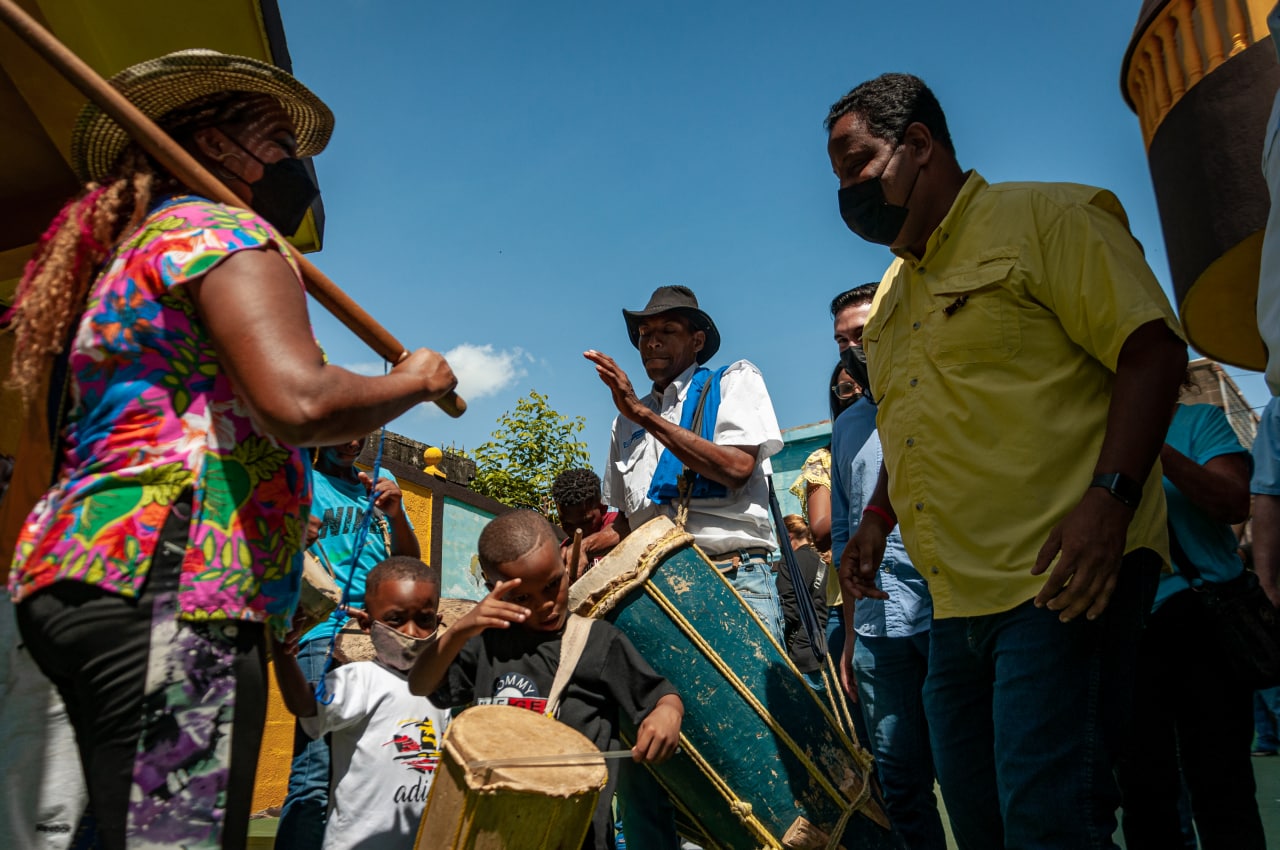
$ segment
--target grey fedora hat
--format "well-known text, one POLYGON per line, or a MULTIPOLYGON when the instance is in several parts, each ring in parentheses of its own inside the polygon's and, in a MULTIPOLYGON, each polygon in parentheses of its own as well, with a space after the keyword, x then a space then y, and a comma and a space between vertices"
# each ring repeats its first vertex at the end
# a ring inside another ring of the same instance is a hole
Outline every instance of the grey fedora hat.
POLYGON ((705 344, 696 357, 698 364, 704 364, 717 352, 720 345, 720 334, 710 316, 698 306, 697 298, 690 288, 679 285, 658 287, 652 294, 645 308, 637 311, 622 310, 630 339, 634 347, 639 348, 639 323, 645 318, 669 312, 679 313, 689 319, 693 329, 703 331, 705 335, 705 344))

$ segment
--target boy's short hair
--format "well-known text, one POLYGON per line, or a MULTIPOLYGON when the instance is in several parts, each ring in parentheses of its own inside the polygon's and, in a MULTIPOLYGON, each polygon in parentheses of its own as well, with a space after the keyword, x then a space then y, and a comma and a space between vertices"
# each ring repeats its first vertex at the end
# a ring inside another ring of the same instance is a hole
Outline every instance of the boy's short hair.
POLYGON ((423 582, 440 585, 440 576, 436 571, 419 559, 408 556, 392 556, 379 563, 367 575, 365 587, 366 596, 372 594, 380 584, 390 581, 408 581, 423 582))
POLYGON ((601 480, 591 469, 583 468, 565 470, 557 476, 551 488, 552 499, 560 506, 574 506, 601 501, 601 480))
POLYGON ((482 532, 478 541, 478 556, 482 570, 489 571, 501 564, 516 561, 533 550, 544 541, 556 542, 555 534, 548 520, 539 513, 529 510, 516 510, 499 515, 491 520, 482 532))

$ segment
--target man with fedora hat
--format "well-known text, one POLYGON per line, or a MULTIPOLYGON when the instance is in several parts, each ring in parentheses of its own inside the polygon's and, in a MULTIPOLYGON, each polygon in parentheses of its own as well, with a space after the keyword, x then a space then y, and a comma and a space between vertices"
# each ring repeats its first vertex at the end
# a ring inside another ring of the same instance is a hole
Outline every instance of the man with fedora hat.
MULTIPOLYGON (((584 352, 611 393, 620 415, 613 421, 609 460, 603 478, 603 502, 618 507, 622 514, 612 527, 620 537, 661 513, 673 517, 687 489, 688 509, 686 528, 775 637, 783 644, 781 607, 769 559, 777 547, 769 516, 764 464, 783 444, 768 392, 758 367, 743 359, 714 371, 704 366, 720 348, 720 334, 710 316, 699 307, 695 293, 682 285, 656 288, 644 310, 622 310, 630 340, 639 352, 653 391, 640 399, 623 369, 610 357, 596 350, 584 352), (686 469, 692 474, 691 482, 679 483, 686 469)), ((646 772, 624 766, 619 782, 620 813, 628 846, 645 849, 680 847, 675 833, 673 811, 662 790, 646 772)))
POLYGON ((710 316, 700 308, 693 292, 683 285, 656 288, 644 310, 623 312, 630 340, 638 349, 653 391, 640 399, 625 372, 609 357, 595 350, 584 353, 612 394, 619 415, 613 423, 610 457, 603 479, 603 501, 620 508, 619 535, 662 513, 673 517, 681 499, 679 479, 686 467, 693 475, 686 528, 765 623, 781 640, 780 607, 768 560, 777 547, 768 512, 768 491, 763 465, 783 444, 768 391, 758 368, 744 359, 713 372, 704 366, 719 349, 721 336, 710 316))

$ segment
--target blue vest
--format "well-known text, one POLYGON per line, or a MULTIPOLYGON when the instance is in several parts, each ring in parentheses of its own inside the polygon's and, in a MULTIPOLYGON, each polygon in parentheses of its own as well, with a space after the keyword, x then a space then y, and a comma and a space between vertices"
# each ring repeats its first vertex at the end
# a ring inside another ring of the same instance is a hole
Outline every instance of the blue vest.
MULTIPOLYGON (((682 409, 680 428, 692 430, 693 417, 704 389, 707 393, 699 436, 713 443, 720 399, 720 387, 721 379, 727 367, 722 367, 713 373, 708 368, 700 367, 694 372, 682 409)), ((647 496, 650 501, 656 504, 668 504, 679 497, 678 480, 684 470, 684 463, 668 449, 664 448, 657 465, 647 496)), ((724 498, 729 491, 724 485, 696 474, 692 474, 691 498, 724 498)))

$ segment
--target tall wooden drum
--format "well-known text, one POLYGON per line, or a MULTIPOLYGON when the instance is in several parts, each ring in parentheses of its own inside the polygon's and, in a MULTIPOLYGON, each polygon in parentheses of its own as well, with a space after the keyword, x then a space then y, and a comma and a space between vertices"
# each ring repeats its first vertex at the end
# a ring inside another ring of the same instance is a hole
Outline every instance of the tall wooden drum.
MULTIPOLYGON (((685 705, 680 754, 651 770, 674 802, 680 832, 707 850, 836 850, 891 850, 894 844, 875 782, 872 758, 842 731, 835 716, 803 679, 786 654, 735 590, 693 543, 693 537, 660 516, 637 529, 570 588, 570 608, 580 615, 608 619, 623 631, 652 667, 674 684, 685 705)), ((634 736, 623 718, 623 743, 634 736)))
POLYGON ((596 747, 583 734, 553 719, 525 709, 499 705, 477 705, 462 712, 448 727, 441 746, 441 755, 416 840, 415 850, 581 850, 601 791, 608 779, 604 759, 584 763, 476 766, 476 762, 596 752, 596 747))

